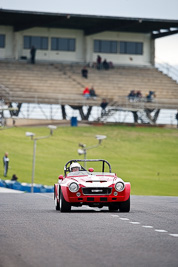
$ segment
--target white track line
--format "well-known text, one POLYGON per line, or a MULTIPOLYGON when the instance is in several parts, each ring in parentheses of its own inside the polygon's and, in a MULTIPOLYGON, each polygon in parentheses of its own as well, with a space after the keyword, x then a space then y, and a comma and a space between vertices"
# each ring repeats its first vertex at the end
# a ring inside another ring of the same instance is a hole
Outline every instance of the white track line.
POLYGON ((156 232, 163 233, 167 233, 168 231, 160 229, 155 229, 156 232))
POLYGON ((178 237, 178 234, 169 234, 169 235, 174 237, 178 237))
POLYGON ((119 215, 110 215, 114 218, 116 218, 116 217, 123 221, 129 221, 130 224, 136 225, 140 225, 144 228, 147 229, 154 229, 155 233, 156 232, 161 233, 167 233, 171 236, 174 237, 178 237, 178 234, 171 234, 167 232, 169 231, 162 229, 156 229, 155 230, 153 226, 149 225, 141 225, 141 224, 140 222, 132 221, 130 221, 130 219, 123 217, 119 217, 119 215))

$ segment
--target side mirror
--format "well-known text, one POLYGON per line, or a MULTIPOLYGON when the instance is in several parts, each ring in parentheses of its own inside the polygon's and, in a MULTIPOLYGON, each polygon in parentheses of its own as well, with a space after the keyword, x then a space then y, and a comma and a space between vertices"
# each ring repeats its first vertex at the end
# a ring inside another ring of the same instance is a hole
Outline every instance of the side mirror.
POLYGON ((94 172, 94 169, 93 168, 89 168, 88 171, 90 172, 94 172))
POLYGON ((64 178, 63 175, 59 175, 58 179, 58 183, 61 183, 62 182, 64 178))

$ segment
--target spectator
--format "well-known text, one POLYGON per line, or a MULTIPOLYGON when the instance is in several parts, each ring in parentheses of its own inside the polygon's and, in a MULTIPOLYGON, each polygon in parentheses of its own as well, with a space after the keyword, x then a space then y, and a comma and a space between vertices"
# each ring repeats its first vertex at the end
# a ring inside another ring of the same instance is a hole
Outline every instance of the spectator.
POLYGON ((101 56, 98 55, 97 58, 97 69, 100 70, 102 65, 101 66, 102 60, 101 56))
POLYGON ((109 103, 105 100, 107 99, 103 99, 100 105, 101 109, 102 109, 101 112, 101 116, 105 115, 106 113, 106 108, 108 104, 109 103))
POLYGON ((128 96, 129 101, 131 102, 135 101, 135 99, 136 95, 135 90, 131 90, 128 96))
POLYGON ((177 119, 177 129, 178 127, 178 110, 175 116, 176 121, 177 119))
POLYGON ((31 63, 34 64, 35 64, 36 48, 33 46, 32 46, 30 51, 31 59, 31 63))
POLYGON ((110 61, 109 64, 109 68, 112 69, 114 68, 113 62, 110 61))
POLYGON ((90 90, 90 96, 94 99, 96 99, 97 95, 96 95, 93 85, 90 90))
POLYGON ((86 87, 83 91, 83 96, 87 99, 91 98, 90 97, 90 91, 88 87, 86 87))
POLYGON ((103 61, 103 68, 106 70, 110 69, 109 68, 109 64, 106 59, 103 61))
POLYGON ((81 71, 82 77, 83 77, 87 79, 88 77, 88 71, 86 67, 83 67, 81 71))
POLYGON ((4 177, 8 176, 7 175, 9 164, 9 162, 8 153, 6 152, 3 158, 4 172, 4 177))
POLYGON ((142 97, 141 91, 137 91, 136 94, 137 101, 140 101, 142 97))
POLYGON ((156 96, 155 92, 153 91, 149 91, 149 93, 146 97, 147 102, 152 102, 153 100, 156 96))
POLYGON ((11 180, 12 181, 17 181, 18 179, 19 178, 15 175, 17 174, 13 174, 11 180))

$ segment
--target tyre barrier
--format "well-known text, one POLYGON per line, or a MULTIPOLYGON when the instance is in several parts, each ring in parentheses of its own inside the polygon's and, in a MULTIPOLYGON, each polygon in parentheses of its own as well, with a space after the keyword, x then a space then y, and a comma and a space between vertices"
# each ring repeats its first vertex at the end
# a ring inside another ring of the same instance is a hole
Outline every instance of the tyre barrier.
POLYGON ((6 187, 6 185, 4 181, 0 179, 0 187, 6 187))
MULTIPOLYGON (((4 180, 0 179, 0 187, 3 187, 16 190, 22 191, 26 192, 31 193, 31 189, 32 185, 27 183, 20 183, 16 181, 6 180, 4 180)), ((54 191, 54 186, 50 186, 38 184, 33 184, 33 192, 36 193, 53 193, 54 191)))

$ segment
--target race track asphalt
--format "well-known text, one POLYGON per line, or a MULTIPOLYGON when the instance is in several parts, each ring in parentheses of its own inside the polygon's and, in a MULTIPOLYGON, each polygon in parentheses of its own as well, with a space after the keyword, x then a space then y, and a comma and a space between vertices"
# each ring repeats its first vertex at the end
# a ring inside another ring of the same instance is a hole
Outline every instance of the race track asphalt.
POLYGON ((178 197, 135 196, 131 196, 131 213, 109 212, 107 208, 98 209, 85 206, 78 208, 72 208, 71 213, 60 213, 54 209, 53 194, 7 193, 0 193, 0 267, 42 267, 58 267, 62 266, 67 267, 117 267, 121 266, 144 267, 165 267, 169 266, 174 267, 178 267, 178 197))

